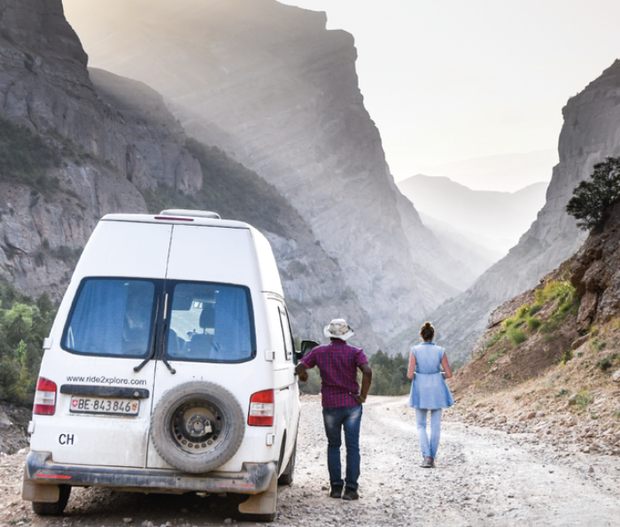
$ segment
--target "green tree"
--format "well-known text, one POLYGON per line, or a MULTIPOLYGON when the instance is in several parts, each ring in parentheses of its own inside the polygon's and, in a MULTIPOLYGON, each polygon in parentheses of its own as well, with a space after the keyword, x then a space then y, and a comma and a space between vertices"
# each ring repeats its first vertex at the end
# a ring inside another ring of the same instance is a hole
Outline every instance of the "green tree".
POLYGON ((408 393, 410 389, 410 381, 406 376, 408 364, 408 356, 403 356, 401 353, 391 356, 379 349, 378 351, 368 359, 373 371, 373 379, 370 391, 370 394, 377 395, 402 395, 408 393))
POLYGON ((35 301, 29 297, 20 293, 6 280, 0 279, 0 401, 5 400, 22 404, 32 404, 39 369, 43 353, 42 345, 44 339, 49 333, 57 309, 51 302, 48 295, 44 294, 35 301))
POLYGON ((44 316, 50 313, 54 308, 54 307, 47 293, 45 291, 39 298, 36 302, 36 304, 39 309, 40 313, 44 316))
POLYGON ((20 314, 18 317, 13 319, 7 326, 5 336, 7 343, 12 349, 16 349, 19 345, 20 342, 24 340, 27 336, 29 326, 24 320, 20 314))
POLYGON ((603 162, 595 164, 591 179, 580 183, 573 192, 573 196, 567 204, 566 211, 577 219, 577 226, 584 230, 591 231, 601 229, 608 217, 608 208, 620 199, 620 157, 609 157, 603 162))

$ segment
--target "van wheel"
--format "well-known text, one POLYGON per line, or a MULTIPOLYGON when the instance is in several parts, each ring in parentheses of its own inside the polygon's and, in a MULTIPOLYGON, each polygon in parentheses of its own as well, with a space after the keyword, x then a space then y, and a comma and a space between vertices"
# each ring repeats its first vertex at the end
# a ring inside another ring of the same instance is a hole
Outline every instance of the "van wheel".
POLYGON ((151 420, 151 438, 158 453, 165 461, 174 467, 185 472, 200 473, 211 471, 228 461, 237 451, 243 439, 245 431, 245 422, 242 409, 234 395, 222 386, 213 383, 199 382, 190 382, 172 389, 165 393, 156 407, 151 420))
POLYGON ((278 485, 291 485, 293 482, 296 457, 296 452, 297 442, 295 442, 289 461, 284 471, 280 476, 278 480, 278 485))
POLYGON ((59 485, 59 499, 55 502, 32 502, 32 510, 38 515, 61 515, 63 512, 68 502, 71 491, 71 485, 59 485))

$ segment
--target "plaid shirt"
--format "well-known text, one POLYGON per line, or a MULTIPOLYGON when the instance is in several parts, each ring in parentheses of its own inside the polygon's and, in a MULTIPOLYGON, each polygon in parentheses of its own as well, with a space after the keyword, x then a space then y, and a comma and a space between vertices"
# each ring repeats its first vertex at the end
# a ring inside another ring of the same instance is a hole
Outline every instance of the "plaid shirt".
POLYGON ((309 369, 318 366, 321 377, 322 406, 326 408, 353 407, 359 403, 352 397, 350 393, 359 394, 359 385, 357 379, 357 370, 360 365, 368 362, 363 350, 350 346, 344 340, 334 339, 328 345, 316 347, 300 361, 309 369))

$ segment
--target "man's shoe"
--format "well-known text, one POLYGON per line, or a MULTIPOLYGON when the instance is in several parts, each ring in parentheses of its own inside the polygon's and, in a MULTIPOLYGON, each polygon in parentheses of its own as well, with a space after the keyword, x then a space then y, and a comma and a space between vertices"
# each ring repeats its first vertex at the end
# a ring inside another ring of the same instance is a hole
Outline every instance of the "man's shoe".
POLYGON ((341 485, 335 485, 331 487, 330 496, 332 498, 341 498, 342 496, 343 486, 341 485))
POLYGON ((356 489, 350 488, 351 487, 346 487, 342 496, 342 499, 348 501, 355 500, 359 499, 359 495, 356 489))
POLYGON ((423 468, 433 468, 434 466, 434 462, 433 458, 429 457, 424 457, 423 462, 419 465, 423 468))

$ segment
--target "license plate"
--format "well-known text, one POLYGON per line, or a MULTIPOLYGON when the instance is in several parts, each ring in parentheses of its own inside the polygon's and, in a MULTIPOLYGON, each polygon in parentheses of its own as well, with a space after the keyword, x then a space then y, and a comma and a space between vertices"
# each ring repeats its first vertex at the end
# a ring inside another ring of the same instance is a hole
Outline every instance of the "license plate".
POLYGON ((134 399, 111 398, 72 396, 70 407, 70 412, 75 413, 105 414, 120 415, 138 415, 140 402, 134 399))

